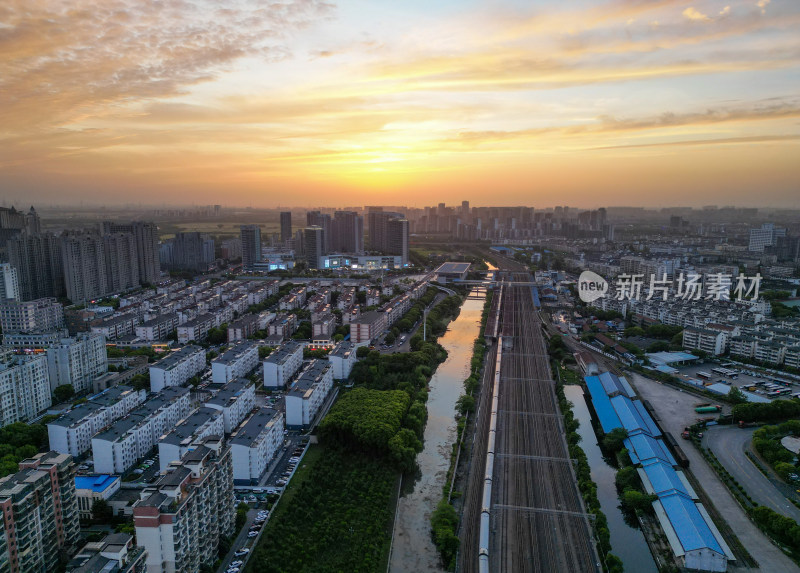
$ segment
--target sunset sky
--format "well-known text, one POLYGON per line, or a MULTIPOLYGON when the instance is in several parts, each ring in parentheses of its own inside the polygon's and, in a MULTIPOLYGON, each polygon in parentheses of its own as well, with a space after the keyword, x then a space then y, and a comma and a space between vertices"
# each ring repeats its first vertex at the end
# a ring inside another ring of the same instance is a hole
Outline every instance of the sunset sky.
POLYGON ((468 199, 474 205, 729 205, 800 207, 800 0, 653 0, 401 1, 99 0, 91 3, 49 0, 4 0, 0 5, 0 202, 20 205, 54 203, 210 204, 265 206, 383 204, 424 205, 468 199))

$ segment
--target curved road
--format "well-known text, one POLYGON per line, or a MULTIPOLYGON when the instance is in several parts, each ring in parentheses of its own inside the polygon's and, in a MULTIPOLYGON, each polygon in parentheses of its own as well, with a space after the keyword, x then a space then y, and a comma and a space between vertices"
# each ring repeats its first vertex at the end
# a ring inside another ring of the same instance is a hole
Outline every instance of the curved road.
POLYGON ((755 428, 742 429, 730 426, 716 426, 707 429, 703 438, 703 445, 713 452, 725 468, 745 489, 757 504, 763 505, 800 522, 800 510, 787 500, 787 496, 793 495, 800 502, 800 496, 788 485, 776 479, 774 481, 764 475, 744 453, 749 446, 755 428))

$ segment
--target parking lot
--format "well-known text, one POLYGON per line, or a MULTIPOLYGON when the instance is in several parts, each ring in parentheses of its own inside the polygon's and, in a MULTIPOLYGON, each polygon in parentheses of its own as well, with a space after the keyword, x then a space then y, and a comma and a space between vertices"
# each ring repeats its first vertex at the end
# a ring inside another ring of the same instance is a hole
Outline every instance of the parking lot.
POLYGON ((783 376, 766 373, 748 365, 735 365, 727 368, 738 371, 738 375, 734 378, 726 377, 712 372, 713 369, 721 367, 721 363, 728 364, 726 360, 718 361, 706 360, 704 363, 678 367, 679 372, 677 376, 683 379, 692 378, 702 380, 704 379, 698 376, 698 372, 704 372, 712 375, 709 381, 713 383, 725 383, 743 390, 749 390, 770 399, 763 387, 763 383, 770 383, 776 377, 793 382, 789 387, 792 392, 783 396, 783 398, 791 397, 792 393, 800 392, 800 383, 783 376), (748 374, 753 371, 756 375, 748 374))

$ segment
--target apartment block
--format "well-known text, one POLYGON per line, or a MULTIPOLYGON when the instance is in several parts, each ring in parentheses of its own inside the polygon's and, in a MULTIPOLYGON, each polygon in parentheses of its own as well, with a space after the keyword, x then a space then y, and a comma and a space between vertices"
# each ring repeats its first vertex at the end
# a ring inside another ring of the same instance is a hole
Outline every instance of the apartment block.
POLYGON ((102 334, 108 340, 117 340, 134 334, 137 326, 141 321, 137 315, 133 313, 126 313, 113 316, 104 320, 100 324, 91 326, 91 332, 98 334, 102 334))
POLYGON ((286 407, 286 427, 291 428, 305 428, 310 425, 333 387, 333 368, 327 360, 314 360, 302 373, 291 389, 287 392, 285 401, 286 407))
POLYGON ((82 333, 70 338, 63 339, 57 344, 46 349, 51 391, 60 385, 71 384, 77 394, 91 392, 93 380, 108 371, 108 362, 104 335, 96 333, 82 333))
POLYGON ((16 269, 8 263, 0 263, 0 301, 11 300, 20 300, 19 278, 16 269))
POLYGON ((5 352, 0 355, 0 426, 5 426, 17 422, 28 422, 52 405, 51 391, 48 372, 47 359, 41 355, 23 356, 5 352))
POLYGON ((229 343, 248 339, 251 336, 259 329, 259 316, 252 314, 246 314, 229 324, 227 334, 227 339, 229 343))
POLYGON ((45 332, 64 329, 64 318, 63 307, 55 298, 47 297, 28 301, 6 300, 0 300, 0 326, 4 335, 9 334, 45 332))
POLYGON ((160 471, 166 471, 171 462, 180 460, 183 456, 205 438, 211 436, 224 437, 224 418, 223 411, 204 406, 196 410, 182 421, 158 441, 158 447, 160 471))
POLYGON ((285 419, 283 412, 270 408, 261 408, 242 425, 230 439, 232 455, 234 480, 237 485, 246 485, 257 484, 260 478, 265 472, 271 461, 280 450, 284 440, 285 419))
POLYGON ((235 515, 231 449, 219 438, 210 438, 184 456, 153 486, 142 491, 141 498, 133 508, 137 544, 146 550, 146 573, 198 573, 203 566, 212 566, 217 559, 217 548, 220 538, 232 534, 235 515))
POLYGON ((160 315, 137 326, 136 327, 136 337, 149 342, 164 341, 177 329, 178 323, 178 317, 176 313, 169 313, 160 315))
POLYGON ((163 358, 149 367, 151 392, 158 392, 167 387, 179 386, 205 369, 206 365, 206 352, 201 346, 187 345, 163 358))
POLYGON ((221 411, 223 415, 224 434, 231 434, 256 405, 255 384, 248 379, 238 379, 228 383, 212 398, 204 403, 205 407, 221 411))
POLYGON ((285 339, 290 337, 297 330, 298 324, 296 315, 290 314, 278 314, 272 322, 268 326, 268 334, 271 336, 280 336, 285 339))
POLYGON ((216 358, 212 360, 211 364, 212 370, 212 382, 216 384, 223 384, 235 379, 243 377, 250 373, 258 365, 258 349, 257 344, 247 341, 237 343, 216 358))
POLYGON ((2 508, 3 530, 0 534, 7 550, 8 559, 5 571, 12 573, 44 572, 57 570, 59 558, 68 555, 77 541, 79 533, 79 522, 74 480, 75 465, 71 456, 54 452, 49 452, 37 455, 20 463, 18 472, 0 479, 0 504, 2 508))
POLYGON ((361 315, 357 321, 351 323, 351 341, 355 344, 368 343, 378 337, 388 326, 385 313, 373 311, 369 311, 361 315))
POLYGON ((336 330, 337 324, 335 315, 329 313, 325 313, 312 323, 312 336, 313 340, 331 340, 336 330))
POLYGON ((348 378, 357 360, 356 355, 356 348, 351 342, 341 342, 328 354, 327 358, 331 365, 333 370, 333 378, 336 380, 343 380, 348 378))
POLYGON ((687 349, 698 349, 712 355, 720 355, 724 353, 725 349, 725 335, 719 331, 690 327, 683 330, 683 347, 687 349))
POLYGON ((50 449, 62 453, 78 457, 91 448, 91 441, 92 437, 106 428, 115 421, 127 415, 146 400, 146 394, 144 390, 136 390, 127 386, 114 386, 97 395, 90 398, 87 402, 79 404, 47 424, 50 449))
POLYGON ((182 324, 177 327, 178 343, 185 344, 191 341, 200 342, 206 338, 210 330, 218 325, 214 314, 206 313, 197 316, 197 317, 182 324))
POLYGON ((299 369, 303 361, 303 345, 294 341, 290 341, 277 349, 263 361, 264 383, 264 388, 283 388, 290 379, 299 369))
POLYGON ((165 389, 150 398, 126 417, 116 421, 106 430, 92 437, 92 453, 95 471, 104 474, 121 474, 125 472, 148 454, 158 442, 159 438, 177 425, 179 421, 188 416, 191 410, 188 388, 176 387, 165 389))

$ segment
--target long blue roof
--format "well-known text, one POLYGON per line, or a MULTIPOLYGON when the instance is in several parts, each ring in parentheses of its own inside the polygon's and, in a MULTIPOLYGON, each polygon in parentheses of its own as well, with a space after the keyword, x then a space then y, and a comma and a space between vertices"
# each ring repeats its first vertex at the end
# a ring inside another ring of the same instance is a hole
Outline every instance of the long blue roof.
POLYGON ((665 512, 674 529, 680 543, 685 551, 708 548, 724 555, 724 551, 720 545, 693 501, 682 495, 673 493, 674 494, 659 497, 665 512))
POLYGON ((597 376, 586 376, 585 380, 591 396, 593 405, 599 419, 603 431, 607 433, 616 428, 621 428, 622 424, 609 399, 605 392, 602 384, 597 376))

